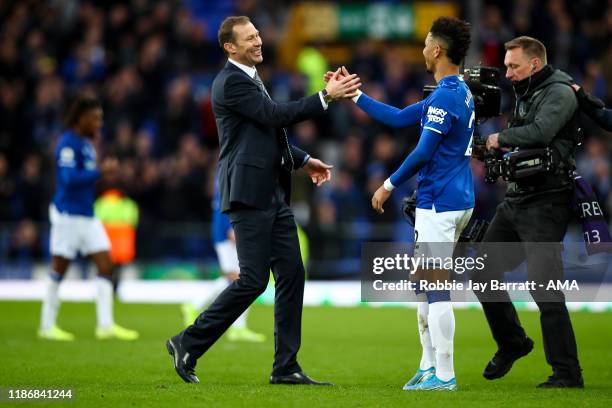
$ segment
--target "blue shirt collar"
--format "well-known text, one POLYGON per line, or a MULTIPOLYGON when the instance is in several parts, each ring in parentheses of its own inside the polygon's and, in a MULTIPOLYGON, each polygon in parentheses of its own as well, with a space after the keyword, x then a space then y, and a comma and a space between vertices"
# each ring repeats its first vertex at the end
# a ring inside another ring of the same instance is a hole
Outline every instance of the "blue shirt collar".
POLYGON ((463 78, 459 75, 448 75, 440 80, 438 83, 438 85, 448 84, 460 82, 463 82, 463 78))

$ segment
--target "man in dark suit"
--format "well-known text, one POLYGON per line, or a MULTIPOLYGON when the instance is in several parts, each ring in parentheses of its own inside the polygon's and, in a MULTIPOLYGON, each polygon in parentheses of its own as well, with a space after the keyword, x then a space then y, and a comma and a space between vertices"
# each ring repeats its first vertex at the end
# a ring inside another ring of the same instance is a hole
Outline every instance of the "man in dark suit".
POLYGON ((294 217, 289 207, 291 172, 303 168, 318 186, 329 180, 331 167, 288 143, 285 127, 323 113, 331 101, 355 96, 360 83, 355 75, 344 77, 334 76, 323 91, 294 102, 276 103, 270 98, 254 66, 262 62, 262 43, 259 33, 247 17, 227 17, 219 29, 219 43, 228 57, 228 63, 215 79, 212 86, 213 108, 219 133, 220 147, 218 178, 221 197, 221 210, 229 214, 235 233, 241 277, 235 281, 185 330, 167 341, 167 348, 173 358, 176 371, 185 382, 199 382, 194 370, 197 359, 205 353, 227 329, 267 287, 271 268, 275 278, 275 354, 270 384, 296 384, 329 385, 312 379, 303 372, 297 361, 301 338, 301 320, 305 274, 301 259, 294 217))

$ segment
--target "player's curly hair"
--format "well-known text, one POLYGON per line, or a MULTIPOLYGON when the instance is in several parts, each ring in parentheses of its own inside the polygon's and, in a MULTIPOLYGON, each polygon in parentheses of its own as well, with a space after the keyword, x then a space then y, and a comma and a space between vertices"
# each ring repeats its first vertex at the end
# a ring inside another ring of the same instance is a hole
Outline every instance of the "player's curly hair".
POLYGON ((447 54, 452 63, 456 65, 459 65, 465 57, 469 48, 471 41, 471 35, 470 31, 471 25, 467 22, 455 18, 445 17, 440 17, 434 21, 430 30, 432 36, 444 42, 447 47, 447 54))
POLYGON ((74 96, 70 102, 64 117, 65 124, 69 127, 76 125, 79 121, 82 115, 83 115, 92 109, 101 108, 102 106, 101 101, 92 94, 85 91, 74 96))

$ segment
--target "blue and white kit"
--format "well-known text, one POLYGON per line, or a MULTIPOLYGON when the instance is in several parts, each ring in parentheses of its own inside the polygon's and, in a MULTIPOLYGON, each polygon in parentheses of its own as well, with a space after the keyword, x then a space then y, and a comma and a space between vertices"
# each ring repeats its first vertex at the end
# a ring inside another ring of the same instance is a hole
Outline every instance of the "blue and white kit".
POLYGON ((56 167, 56 191, 51 204, 49 214, 51 225, 50 252, 55 256, 60 256, 67 259, 74 259, 78 253, 84 256, 95 253, 110 250, 110 242, 102 224, 94 215, 95 184, 100 175, 96 162, 96 153, 90 141, 69 130, 63 133, 56 148, 54 156, 56 167))
POLYGON ((418 184, 416 217, 415 222, 416 240, 420 242, 456 242, 462 229, 468 224, 474 204, 474 187, 470 165, 475 116, 473 97, 466 84, 460 76, 448 76, 439 81, 435 89, 426 99, 401 110, 376 101, 363 94, 358 95, 357 105, 374 118, 390 126, 399 127, 413 125, 420 122, 421 135, 417 146, 408 156, 398 170, 390 176, 389 181, 393 186, 398 186, 416 174, 418 184))

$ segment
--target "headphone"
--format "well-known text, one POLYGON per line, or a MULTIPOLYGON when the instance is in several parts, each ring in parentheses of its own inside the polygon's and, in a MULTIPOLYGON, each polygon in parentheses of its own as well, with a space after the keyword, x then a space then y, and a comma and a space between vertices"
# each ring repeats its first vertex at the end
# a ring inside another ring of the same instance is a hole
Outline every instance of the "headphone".
POLYGON ((532 73, 536 68, 537 67, 536 64, 533 64, 532 62, 531 67, 532 73))

